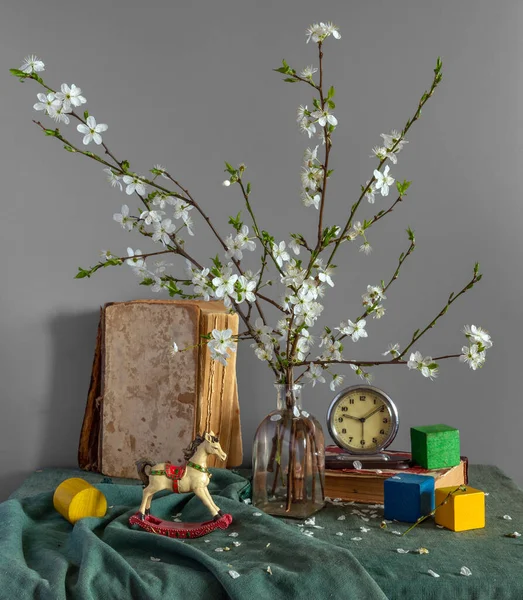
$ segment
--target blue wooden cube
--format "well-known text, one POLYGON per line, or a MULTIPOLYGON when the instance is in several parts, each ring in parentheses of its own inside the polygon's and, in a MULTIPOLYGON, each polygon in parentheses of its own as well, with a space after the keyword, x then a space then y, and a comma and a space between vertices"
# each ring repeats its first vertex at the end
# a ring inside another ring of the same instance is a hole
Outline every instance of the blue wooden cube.
POLYGON ((434 478, 430 476, 418 475, 407 473, 401 473, 384 480, 384 515, 386 519, 395 520, 414 523, 421 517, 430 513, 435 507, 435 482, 434 478))

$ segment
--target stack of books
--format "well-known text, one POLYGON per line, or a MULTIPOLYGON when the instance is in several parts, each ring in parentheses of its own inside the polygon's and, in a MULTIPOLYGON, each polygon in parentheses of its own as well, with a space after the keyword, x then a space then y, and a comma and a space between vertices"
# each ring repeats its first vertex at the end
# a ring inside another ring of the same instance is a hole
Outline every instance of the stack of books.
MULTIPOLYGON (((400 473, 410 473, 419 475, 432 476, 435 480, 435 488, 464 485, 468 483, 468 461, 467 457, 461 457, 460 464, 453 467, 431 470, 425 469, 417 465, 410 464, 405 468, 398 469, 387 465, 386 461, 379 469, 361 468, 325 469, 325 496, 331 498, 339 498, 345 501, 355 501, 361 503, 383 504, 384 500, 384 480, 400 473)), ((325 453, 327 464, 332 464, 331 459, 342 451, 336 446, 326 446, 325 453)), ((383 453, 395 458, 403 458, 405 462, 411 463, 411 454, 406 452, 389 451, 383 453)))

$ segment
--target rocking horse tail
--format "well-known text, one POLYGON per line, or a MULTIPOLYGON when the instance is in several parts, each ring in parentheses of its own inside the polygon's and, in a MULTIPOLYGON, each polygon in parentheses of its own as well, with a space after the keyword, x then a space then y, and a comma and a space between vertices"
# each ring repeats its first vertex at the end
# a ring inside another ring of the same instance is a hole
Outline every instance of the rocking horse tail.
POLYGON ((155 464, 150 461, 149 459, 142 458, 135 462, 139 477, 143 483, 146 488, 149 484, 149 475, 144 471, 148 466, 151 467, 155 464))

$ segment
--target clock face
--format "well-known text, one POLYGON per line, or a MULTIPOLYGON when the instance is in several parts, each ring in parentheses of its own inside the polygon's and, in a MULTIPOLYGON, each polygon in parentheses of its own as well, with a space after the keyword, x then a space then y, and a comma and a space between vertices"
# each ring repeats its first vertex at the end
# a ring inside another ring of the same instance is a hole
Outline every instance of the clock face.
POLYGON ((391 443, 397 432, 399 423, 397 410, 393 402, 383 391, 371 386, 354 386, 341 391, 332 402, 327 417, 328 430, 336 444, 354 454, 365 454, 378 453, 391 443))

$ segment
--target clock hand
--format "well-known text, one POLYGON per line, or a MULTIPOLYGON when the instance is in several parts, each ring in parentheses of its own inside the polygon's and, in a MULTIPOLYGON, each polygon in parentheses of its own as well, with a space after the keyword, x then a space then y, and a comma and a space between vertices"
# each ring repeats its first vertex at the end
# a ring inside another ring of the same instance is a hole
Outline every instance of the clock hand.
POLYGON ((373 409, 373 410, 363 417, 365 420, 369 418, 371 416, 377 412, 381 410, 382 406, 381 405, 376 408, 373 409))
POLYGON ((346 418, 349 418, 357 421, 361 421, 361 418, 352 416, 352 415, 343 414, 342 416, 346 418))

